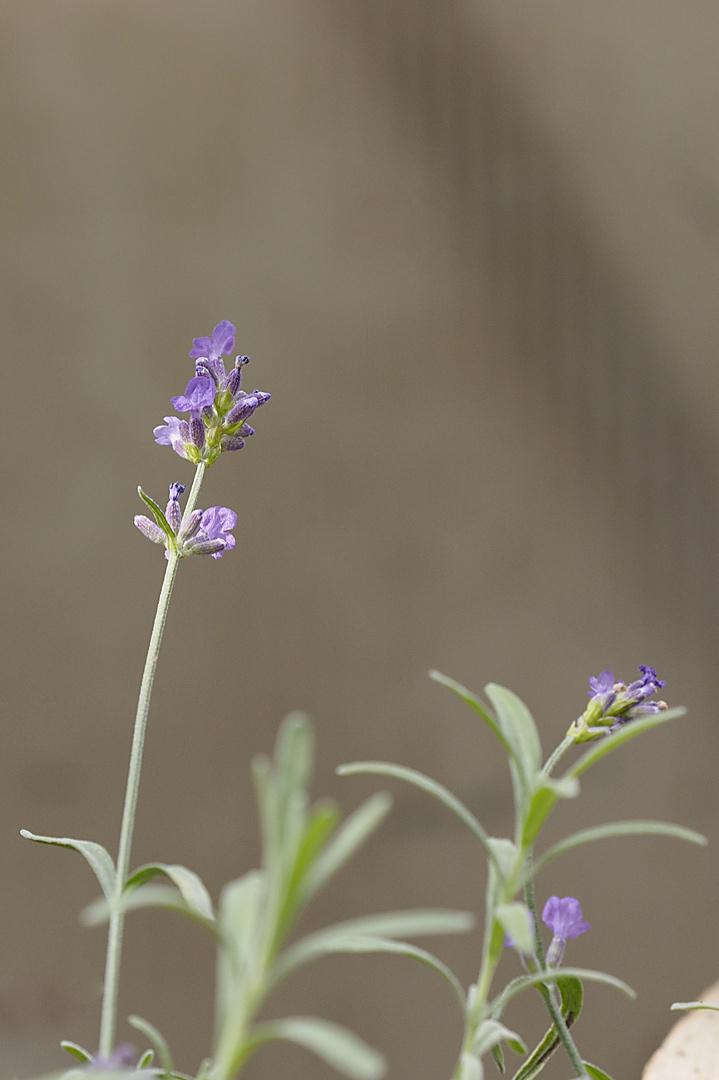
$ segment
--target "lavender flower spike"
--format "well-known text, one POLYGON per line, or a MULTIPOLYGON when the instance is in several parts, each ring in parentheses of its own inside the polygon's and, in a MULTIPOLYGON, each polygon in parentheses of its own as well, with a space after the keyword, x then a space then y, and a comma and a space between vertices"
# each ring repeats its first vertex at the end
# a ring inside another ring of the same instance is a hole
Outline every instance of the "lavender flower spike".
POLYGON ((184 521, 178 497, 185 492, 185 486, 174 482, 170 487, 168 504, 164 515, 157 504, 139 488, 139 494, 152 511, 157 521, 138 514, 134 520, 137 527, 149 540, 164 546, 166 559, 175 554, 182 558, 195 554, 211 555, 216 559, 221 557, 224 552, 235 547, 236 541, 231 531, 237 524, 237 515, 231 508, 214 506, 205 511, 194 509, 184 521))
POLYGON ((647 700, 667 684, 658 678, 654 668, 646 665, 640 665, 641 678, 627 685, 620 681, 615 682, 611 671, 603 671, 599 677, 590 678, 589 702, 584 712, 570 728, 568 734, 577 742, 584 742, 605 734, 642 715, 655 714, 667 708, 666 702, 647 700))
POLYGON ((256 389, 250 395, 241 389, 242 369, 249 361, 248 356, 236 356, 234 368, 226 375, 223 357, 233 349, 235 341, 235 326, 226 320, 216 325, 211 337, 195 338, 190 356, 196 360, 195 375, 188 383, 185 392, 172 398, 172 405, 179 413, 190 413, 189 420, 182 420, 175 416, 165 418, 165 424, 153 429, 157 443, 171 446, 179 455, 195 464, 213 465, 223 451, 236 451, 244 447, 246 437, 255 433, 247 422, 257 409, 270 399, 270 394, 256 389))
POLYGON ((547 953, 546 962, 548 967, 556 968, 561 964, 568 939, 577 937, 590 929, 590 925, 583 918, 579 901, 572 897, 560 898, 556 896, 551 896, 545 905, 541 918, 553 933, 553 938, 547 953))

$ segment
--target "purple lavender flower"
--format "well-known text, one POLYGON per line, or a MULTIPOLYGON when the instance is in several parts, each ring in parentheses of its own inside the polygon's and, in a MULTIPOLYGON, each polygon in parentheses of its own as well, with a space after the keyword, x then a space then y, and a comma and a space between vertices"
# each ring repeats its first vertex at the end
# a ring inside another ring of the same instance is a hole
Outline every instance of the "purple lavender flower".
POLYGON ((184 395, 180 395, 172 398, 171 403, 178 412, 191 412, 192 419, 199 418, 204 408, 211 408, 215 398, 215 387, 212 379, 202 376, 195 376, 188 384, 184 395))
POLYGON ((187 447, 191 442, 189 426, 186 421, 182 420, 175 416, 165 417, 165 426, 157 426, 153 431, 156 442, 161 445, 171 445, 178 455, 186 459, 188 458, 187 447))
POLYGON ((231 531, 237 524, 237 515, 230 508, 214 506, 205 511, 197 508, 185 517, 184 522, 178 497, 185 492, 185 486, 174 482, 170 487, 170 496, 164 519, 158 506, 140 491, 141 496, 152 509, 157 520, 153 521, 142 515, 137 515, 134 520, 136 527, 152 542, 164 545, 166 558, 175 552, 182 558, 195 554, 212 556, 217 559, 226 551, 234 548, 237 543, 231 531))
POLYGON ((236 541, 230 530, 235 528, 237 521, 237 514, 229 508, 213 506, 202 513, 198 528, 191 537, 186 540, 183 546, 183 553, 189 554, 210 555, 216 559, 221 558, 225 551, 235 548, 236 541))
POLYGON ((270 394, 257 390, 249 394, 241 389, 242 369, 251 360, 247 355, 236 356, 234 368, 226 375, 223 358, 234 348, 235 328, 233 324, 225 320, 214 328, 212 336, 194 339, 190 356, 196 360, 195 375, 187 385, 185 393, 171 398, 173 406, 179 413, 190 413, 189 422, 175 417, 165 417, 165 424, 153 429, 158 444, 169 445, 182 457, 196 464, 203 462, 209 466, 215 462, 222 451, 234 451, 244 448, 246 436, 254 434, 254 430, 246 422, 256 410, 270 398, 270 394))
POLYGON ((615 682, 612 672, 605 670, 597 677, 590 678, 589 702, 582 716, 570 727, 569 732, 577 742, 586 741, 616 729, 629 721, 642 715, 655 714, 667 708, 666 702, 647 700, 666 685, 665 681, 659 679, 653 666, 640 665, 641 678, 627 685, 619 681, 615 682))
POLYGON ((191 358, 200 359, 207 361, 207 366, 218 382, 225 377, 224 363, 222 359, 222 355, 229 355, 234 347, 236 331, 235 325, 224 319, 214 328, 211 338, 207 337, 193 339, 193 348, 189 354, 191 358))
POLYGON ((541 918, 552 932, 553 937, 547 952, 546 962, 548 967, 556 968, 561 964, 568 939, 577 937, 590 929, 590 925, 583 918, 579 901, 572 897, 560 898, 556 896, 551 896, 546 903, 541 918))

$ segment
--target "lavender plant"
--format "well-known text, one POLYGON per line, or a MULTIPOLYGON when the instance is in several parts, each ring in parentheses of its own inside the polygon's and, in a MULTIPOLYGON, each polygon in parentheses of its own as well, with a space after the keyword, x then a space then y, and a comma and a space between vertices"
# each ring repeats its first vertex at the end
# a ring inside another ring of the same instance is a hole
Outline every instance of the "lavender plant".
POLYGON ((200 1066, 197 1080, 233 1080, 256 1049, 270 1040, 285 1039, 310 1049, 352 1080, 374 1080, 385 1073, 383 1057, 345 1029, 314 1017, 296 1016, 278 1020, 256 1019, 273 987, 305 964, 329 953, 390 952, 414 958, 436 970, 461 997, 462 991, 452 973, 435 957, 400 938, 463 931, 474 925, 468 913, 437 910, 395 912, 358 918, 320 930, 288 946, 285 942, 299 914, 380 824, 390 808, 390 798, 381 792, 368 800, 340 825, 338 807, 326 800, 311 806, 308 793, 313 757, 312 727, 302 714, 293 714, 281 725, 272 762, 260 757, 253 764, 262 835, 262 866, 229 883, 222 891, 217 912, 199 875, 181 865, 153 862, 131 871, 131 852, 145 738, 152 688, 174 583, 180 563, 194 554, 219 559, 235 547, 236 512, 227 507, 196 508, 205 471, 225 452, 240 451, 255 431, 248 422, 271 395, 256 389, 249 393, 242 389, 242 373, 250 357, 239 355, 228 373, 223 359, 235 348, 235 327, 226 320, 216 325, 211 336, 195 339, 190 354, 196 369, 183 394, 172 398, 174 409, 190 419, 172 415, 154 430, 155 440, 196 466, 194 478, 183 510, 179 501, 187 486, 173 481, 165 510, 140 488, 138 493, 153 516, 137 515, 135 525, 146 538, 163 547, 167 563, 143 673, 134 727, 117 859, 95 841, 43 836, 22 829, 22 835, 38 842, 73 849, 83 855, 96 875, 103 896, 83 913, 86 924, 109 923, 98 1051, 94 1053, 67 1039, 61 1045, 82 1064, 65 1077, 84 1074, 160 1076, 189 1080, 175 1069, 166 1039, 149 1021, 133 1016, 128 1021, 151 1045, 139 1058, 128 1044, 115 1045, 125 915, 140 907, 165 907, 192 917, 210 932, 218 949, 215 1035, 211 1054, 200 1066))
POLYGON ((507 754, 514 800, 513 837, 491 837, 469 808, 439 782, 412 769, 386 762, 364 761, 340 767, 340 774, 372 773, 403 780, 434 796, 459 818, 477 840, 488 863, 482 950, 477 980, 466 990, 445 963, 403 938, 468 930, 475 921, 469 913, 441 910, 402 911, 357 917, 287 943, 298 916, 379 825, 390 809, 390 796, 378 792, 340 824, 338 808, 327 800, 311 805, 308 792, 313 760, 313 730, 304 714, 293 713, 281 725, 272 761, 260 757, 253 764, 262 840, 261 866, 232 881, 222 890, 217 911, 201 878, 187 867, 158 861, 131 870, 131 851, 151 693, 172 591, 180 562, 193 555, 221 558, 235 547, 236 512, 225 506, 197 507, 204 473, 225 452, 240 451, 255 431, 248 422, 271 395, 241 388, 248 356, 238 356, 228 373, 224 360, 235 348, 235 326, 223 320, 209 337, 195 339, 190 354, 196 369, 183 394, 171 399, 176 412, 154 430, 155 439, 195 466, 195 474, 183 509, 186 484, 172 482, 165 510, 140 488, 138 493, 152 516, 138 515, 134 523, 144 536, 164 549, 166 566, 138 699, 117 858, 96 842, 22 833, 31 840, 71 848, 83 855, 96 875, 103 895, 82 913, 86 924, 109 924, 98 1050, 94 1053, 67 1039, 62 1045, 81 1063, 64 1078, 87 1075, 190 1078, 175 1069, 167 1041, 149 1021, 133 1015, 128 1021, 150 1044, 139 1057, 127 1043, 115 1044, 125 916, 142 907, 162 907, 185 914, 207 929, 218 950, 215 1033, 210 1055, 201 1063, 196 1080, 233 1080, 260 1045, 281 1038, 308 1048, 352 1080, 379 1080, 386 1070, 382 1057, 345 1028, 307 1015, 267 1021, 259 1016, 272 989, 305 964, 331 953, 388 952, 418 960, 436 971, 452 989, 464 1020, 464 1034, 451 1080, 484 1080, 484 1059, 489 1053, 504 1072, 504 1045, 525 1056, 513 1080, 533 1080, 558 1048, 563 1046, 576 1078, 610 1080, 607 1073, 583 1059, 570 1030, 583 1009, 583 980, 604 982, 631 996, 634 992, 621 980, 604 972, 562 966, 567 944, 590 929, 576 897, 548 896, 540 917, 535 892, 535 877, 559 856, 580 845, 613 836, 652 833, 705 844, 699 833, 670 823, 643 820, 614 822, 579 831, 543 850, 539 844, 542 830, 558 801, 578 796, 580 776, 610 753, 682 712, 655 698, 665 684, 648 665, 628 686, 606 671, 591 679, 588 705, 544 763, 537 727, 526 705, 508 689, 492 684, 486 687, 487 704, 457 682, 435 671, 431 676, 459 696, 480 718, 507 754), (550 1018, 550 1029, 530 1054, 520 1035, 503 1024, 504 1011, 515 996, 532 987, 540 994, 550 1018), (500 991, 492 990, 506 948, 518 952, 526 974, 510 979, 500 991), (557 772, 566 754, 590 743, 564 772, 557 772), (541 921, 552 931, 551 941, 545 950, 541 921))
POLYGON ((583 980, 604 982, 633 997, 633 990, 618 978, 600 971, 561 967, 567 942, 590 929, 577 898, 550 896, 543 908, 542 920, 553 933, 547 950, 542 941, 534 878, 560 855, 583 844, 610 837, 643 834, 665 835, 704 845, 706 839, 692 830, 666 822, 639 820, 607 823, 571 834, 543 851, 535 852, 542 829, 559 800, 573 798, 579 794, 579 776, 632 739, 685 712, 654 698, 665 685, 652 667, 642 666, 640 678, 627 685, 606 671, 591 679, 588 705, 544 763, 536 724, 526 705, 508 689, 491 683, 485 689, 490 706, 454 680, 435 671, 430 676, 453 691, 472 709, 500 743, 508 759, 514 798, 515 829, 512 838, 491 838, 471 810, 443 785, 416 770, 388 762, 362 761, 339 767, 340 775, 367 773, 392 777, 410 783, 438 799, 462 821, 482 847, 488 865, 482 954, 477 979, 459 998, 465 1029, 452 1080, 484 1080, 483 1058, 490 1053, 501 1072, 505 1070, 503 1043, 519 1054, 528 1054, 523 1038, 501 1021, 508 1004, 518 994, 533 987, 541 994, 552 1024, 544 1037, 515 1072, 513 1080, 531 1080, 539 1074, 557 1048, 563 1046, 576 1078, 612 1080, 605 1071, 583 1059, 570 1030, 583 1009, 583 980), (505 948, 516 949, 527 974, 510 979, 498 993, 491 990, 505 948), (567 752, 586 743, 592 743, 561 776, 555 773, 567 752))

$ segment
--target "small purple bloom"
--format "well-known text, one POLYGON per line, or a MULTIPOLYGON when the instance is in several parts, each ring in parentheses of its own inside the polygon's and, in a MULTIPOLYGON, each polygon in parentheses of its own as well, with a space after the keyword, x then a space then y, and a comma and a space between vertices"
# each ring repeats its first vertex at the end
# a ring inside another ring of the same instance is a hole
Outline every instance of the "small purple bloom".
POLYGON ((198 418, 205 407, 211 407, 214 401, 215 393, 215 386, 213 381, 205 376, 195 376, 187 385, 185 395, 180 395, 171 399, 172 406, 179 412, 190 412, 193 419, 198 418))
POLYGON ((589 682, 590 687, 589 696, 600 696, 612 690, 614 686, 614 677, 611 671, 606 670, 602 672, 598 678, 590 677, 589 682))
POLYGON ((234 347, 236 329, 234 325, 226 320, 222 320, 214 329, 211 336, 193 339, 193 348, 188 355, 192 358, 206 358, 212 360, 218 359, 223 355, 229 355, 234 347))
POLYGON ((188 456, 184 446, 191 442, 189 427, 186 421, 182 420, 175 416, 165 417, 165 425, 154 428, 153 432, 156 442, 161 445, 170 445, 177 454, 187 460, 188 456))
POLYGON ((190 357, 196 359, 203 359, 207 361, 207 365, 218 383, 225 378, 223 355, 229 355, 234 347, 236 330, 235 326, 227 320, 223 320, 214 328, 211 338, 207 337, 193 339, 193 348, 190 352, 190 357))
POLYGON ((182 555, 210 555, 216 559, 220 558, 226 550, 232 550, 237 542, 230 531, 236 526, 237 514, 229 508, 216 506, 204 511, 195 510, 181 530, 178 541, 182 555))
POLYGON ((542 920, 555 935, 565 939, 574 938, 589 930, 590 926, 583 918, 580 904, 578 900, 572 897, 560 898, 556 896, 551 896, 546 903, 542 915, 542 920))
POLYGON ((545 905, 542 915, 542 919, 552 932, 553 938, 548 950, 546 961, 548 967, 557 967, 561 964, 568 939, 577 937, 590 929, 590 925, 582 917, 581 907, 577 899, 570 897, 560 898, 556 896, 551 896, 545 905))
MULTIPOLYGON (((223 551, 234 549, 236 541, 230 530, 236 528, 237 514, 229 508, 214 506, 205 511, 203 515, 201 528, 209 540, 221 539, 224 543, 223 551)), ((213 556, 217 558, 221 557, 222 551, 213 556)))

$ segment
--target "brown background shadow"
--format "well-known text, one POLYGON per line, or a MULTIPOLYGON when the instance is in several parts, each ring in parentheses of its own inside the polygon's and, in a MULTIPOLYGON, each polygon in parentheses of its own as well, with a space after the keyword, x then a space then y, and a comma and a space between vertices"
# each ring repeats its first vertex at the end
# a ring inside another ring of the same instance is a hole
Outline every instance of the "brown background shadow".
MULTIPOLYGON (((654 734, 585 779, 582 800, 558 812, 553 835, 606 819, 659 816, 704 830, 713 844, 706 852, 653 838, 575 852, 539 881, 539 892, 579 895, 593 931, 571 948, 573 961, 610 970, 637 988, 635 1004, 593 987, 577 1038, 587 1056, 621 1078, 635 1076, 670 1024, 669 1003, 694 996, 718 974, 712 933, 717 859, 715 660, 718 591, 716 306, 719 156, 715 119, 717 14, 674 4, 424 0, 280 0, 276 2, 11 0, 0 9, 2 153, 5 525, 0 852, 0 1038, 6 1077, 58 1067, 60 1037, 96 1045, 103 934, 78 927, 77 912, 96 892, 79 856, 22 843, 18 829, 96 839, 115 851, 137 687, 164 560, 132 527, 138 482, 162 501, 169 482, 190 479, 192 469, 150 435, 191 375, 190 342, 226 317, 238 325, 237 350, 252 355, 249 382, 273 393, 246 451, 224 457, 208 475, 202 501, 239 510, 238 549, 220 562, 195 559, 182 566, 155 688, 134 856, 190 865, 213 891, 254 864, 258 853, 249 760, 270 748, 281 716, 299 706, 314 717, 318 739, 317 795, 334 794, 348 810, 378 785, 334 776, 335 765, 359 757, 389 758, 431 773, 465 798, 492 833, 510 828, 505 764, 471 716, 425 677, 434 666, 478 690, 490 679, 513 687, 531 706, 549 749, 584 706, 587 678, 607 667, 630 679, 641 662, 656 665, 671 703, 687 703, 691 718, 654 734)), ((448 1077, 461 1030, 450 993, 430 974, 392 959, 327 960, 287 984, 271 1009, 321 1014, 349 1025, 386 1053, 396 1080, 448 1077)), ((332 886, 306 926, 397 905, 478 907, 484 877, 476 846, 441 809, 396 785, 396 809, 381 833, 332 886)), ((200 929, 155 911, 131 917, 120 1012, 144 1015, 168 1036, 180 1067, 193 1072, 209 1048, 213 954, 200 929)), ((288 1073, 298 1080, 334 1075, 299 1049, 267 1049, 247 1067, 248 1080, 288 1073)), ((476 973, 479 937, 435 943, 466 985, 476 973)), ((538 1032, 545 1021, 531 1002, 512 1018, 538 1032)))

